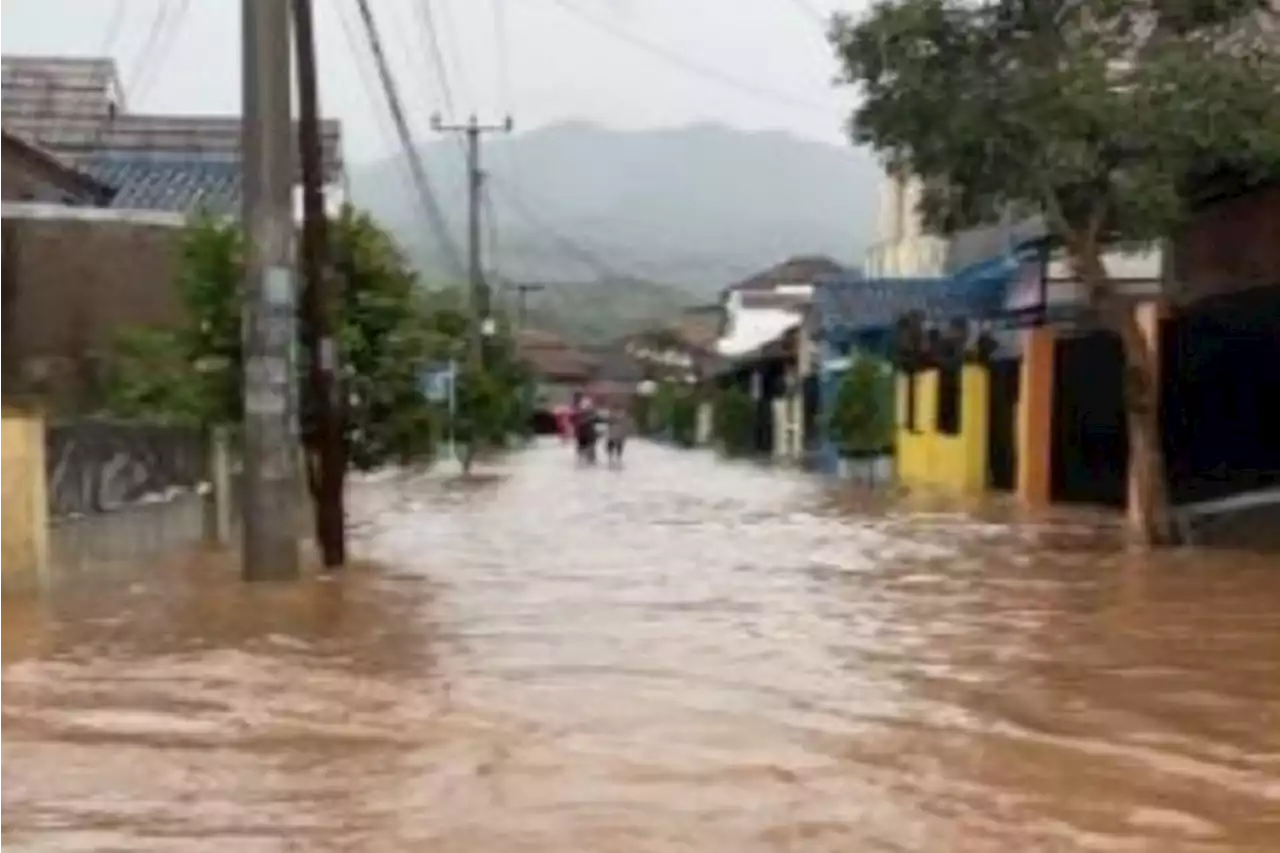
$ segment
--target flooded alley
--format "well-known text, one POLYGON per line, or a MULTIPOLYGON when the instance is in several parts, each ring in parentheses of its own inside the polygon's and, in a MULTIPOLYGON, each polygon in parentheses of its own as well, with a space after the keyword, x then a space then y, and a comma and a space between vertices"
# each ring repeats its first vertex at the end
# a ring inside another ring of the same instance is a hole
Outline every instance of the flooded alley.
POLYGON ((933 506, 872 500, 819 478, 637 443, 622 470, 576 468, 569 449, 548 442, 492 468, 495 477, 465 486, 438 475, 373 477, 353 488, 357 553, 369 560, 340 577, 278 587, 242 585, 228 566, 196 555, 175 564, 106 571, 60 584, 44 601, 5 600, 3 612, 3 843, 13 851, 626 851, 1271 851, 1280 848, 1280 568, 1273 557, 1201 552, 1146 557, 1124 550, 1117 534, 1073 519, 1015 524, 994 509, 977 518, 933 506))

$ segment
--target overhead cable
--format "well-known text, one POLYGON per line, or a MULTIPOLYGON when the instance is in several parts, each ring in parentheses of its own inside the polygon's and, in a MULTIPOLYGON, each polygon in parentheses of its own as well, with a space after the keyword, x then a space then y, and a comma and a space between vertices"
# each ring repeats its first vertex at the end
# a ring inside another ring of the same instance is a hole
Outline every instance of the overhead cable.
POLYGON ((127 82, 132 97, 140 98, 147 92, 176 41, 190 7, 190 0, 180 0, 176 4, 170 0, 163 0, 134 67, 134 74, 127 82))
POLYGON ((693 60, 658 43, 644 39, 601 18, 586 12, 568 0, 551 0, 558 6, 572 15, 638 50, 657 57, 676 67, 695 75, 760 99, 797 109, 812 111, 830 112, 830 108, 819 102, 769 88, 693 60))
POLYGON ((464 274, 464 268, 457 248, 450 237, 446 218, 432 188, 420 155, 414 145, 395 80, 390 70, 374 18, 367 0, 356 0, 371 52, 374 58, 382 90, 387 102, 396 132, 409 164, 418 199, 448 273, 461 278, 464 274))

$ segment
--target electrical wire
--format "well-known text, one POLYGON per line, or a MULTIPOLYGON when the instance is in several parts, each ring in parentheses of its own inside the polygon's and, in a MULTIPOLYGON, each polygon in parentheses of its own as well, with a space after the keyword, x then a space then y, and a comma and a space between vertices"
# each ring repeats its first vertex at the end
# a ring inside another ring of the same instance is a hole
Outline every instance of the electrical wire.
POLYGON ((600 258, 596 253, 570 238, 540 218, 512 184, 490 176, 489 180, 515 213, 535 229, 541 233, 562 252, 589 269, 600 278, 618 280, 644 280, 641 276, 629 275, 618 270, 600 258))
MULTIPOLYGON (((343 32, 362 91, 368 104, 375 105, 378 99, 378 86, 375 73, 368 68, 364 62, 365 54, 361 47, 361 42, 345 13, 343 4, 334 3, 332 8, 343 32)), ((389 117, 381 110, 375 107, 373 111, 381 139, 388 149, 395 148, 398 143, 394 129, 389 123, 389 117)), ((407 161, 401 161, 406 169, 405 177, 411 184, 413 180, 407 161)))
POLYGON ((511 85, 508 58, 508 40, 506 18, 505 0, 490 0, 493 20, 494 40, 496 58, 499 111, 505 114, 511 114, 511 85))
POLYGON ((446 218, 432 188, 420 155, 414 145, 395 80, 391 72, 368 0, 356 0, 367 40, 374 59, 382 91, 386 99, 396 132, 409 164, 416 193, 431 232, 435 238, 440 254, 449 273, 461 278, 464 270, 459 253, 449 233, 446 218))
POLYGON ((560 8, 583 21, 640 51, 647 53, 687 72, 760 99, 797 109, 813 111, 831 112, 829 108, 818 102, 768 88, 693 60, 658 43, 646 40, 582 10, 568 0, 551 0, 560 8))
MULTIPOLYGON (((440 22, 445 43, 452 45, 460 45, 461 41, 457 36, 457 30, 449 0, 439 0, 440 5, 437 17, 440 22)), ((450 50, 449 56, 454 60, 452 64, 454 82, 457 90, 465 101, 473 101, 474 93, 469 85, 468 78, 465 74, 461 60, 461 52, 456 48, 450 50)))
POLYGON ((171 49, 190 9, 190 0, 180 0, 176 4, 169 0, 163 0, 133 69, 134 73, 128 78, 127 85, 130 91, 130 97, 140 98, 149 88, 157 73, 171 49), (175 13, 171 16, 167 14, 171 11, 175 13))
POLYGON ((107 58, 112 57, 122 28, 126 4, 125 0, 115 0, 105 33, 100 55, 107 58))
POLYGON ((431 60, 438 78, 443 104, 449 117, 455 116, 455 104, 449 78, 448 67, 441 46, 438 29, 430 0, 418 0, 413 4, 425 36, 431 60))
POLYGON ((830 16, 822 13, 806 0, 788 0, 792 5, 805 16, 825 29, 829 24, 830 16))

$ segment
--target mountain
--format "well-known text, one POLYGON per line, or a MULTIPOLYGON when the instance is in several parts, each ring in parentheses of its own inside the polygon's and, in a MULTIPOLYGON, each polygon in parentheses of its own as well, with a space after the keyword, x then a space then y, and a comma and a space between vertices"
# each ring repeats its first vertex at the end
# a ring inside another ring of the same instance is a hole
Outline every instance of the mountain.
MULTIPOLYGON (((510 137, 487 136, 482 155, 497 226, 496 252, 487 255, 508 279, 560 282, 562 310, 589 301, 594 312, 613 306, 603 325, 616 325, 632 313, 670 312, 665 303, 704 301, 721 288, 793 255, 824 255, 855 264, 873 237, 879 171, 869 152, 800 139, 784 132, 749 132, 714 124, 645 131, 616 131, 581 121, 554 125, 510 137), (614 295, 610 301, 591 291, 602 289, 614 295)), ((403 161, 392 159, 349 168, 353 198, 394 231, 415 260, 430 270, 434 251, 424 232, 403 161)), ((459 242, 465 232, 464 158, 457 140, 440 140, 422 148, 425 165, 459 242)), ((552 298, 532 295, 530 306, 552 298)))

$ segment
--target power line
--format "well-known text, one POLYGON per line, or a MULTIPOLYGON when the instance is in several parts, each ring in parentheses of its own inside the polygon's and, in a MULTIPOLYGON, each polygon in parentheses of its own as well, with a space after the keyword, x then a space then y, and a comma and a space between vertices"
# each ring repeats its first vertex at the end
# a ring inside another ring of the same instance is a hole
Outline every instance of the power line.
POLYGON ((189 10, 191 0, 181 0, 176 5, 170 0, 162 0, 133 68, 133 73, 127 81, 131 96, 141 97, 148 89, 157 68, 162 65, 189 10))
POLYGON ((356 0, 367 39, 374 59, 382 89, 392 116, 394 126, 409 163, 418 198, 449 273, 460 277, 464 270, 458 251, 449 234, 447 221, 431 186, 419 153, 415 148, 395 81, 390 71, 368 0, 356 0))
POLYGON ((830 112, 829 108, 817 102, 768 88, 693 60, 660 44, 641 38, 602 19, 587 13, 567 0, 551 0, 557 5, 570 14, 640 51, 648 53, 688 72, 758 98, 794 108, 815 111, 830 112))
MULTIPOLYGON (((370 71, 363 62, 364 54, 360 46, 360 41, 351 24, 347 19, 342 6, 336 4, 332 7, 343 31, 362 90, 369 104, 374 104, 377 99, 377 80, 370 76, 370 71)), ((395 143, 394 130, 387 125, 387 117, 381 110, 374 108, 374 112, 382 139, 392 147, 395 143)))
POLYGON ((495 48, 497 68, 499 108, 504 113, 511 111, 510 76, 509 72, 505 0, 490 0, 493 19, 495 48))
POLYGON ((544 221, 533 212, 531 206, 526 204, 515 187, 504 181, 498 181, 490 174, 488 182, 494 185, 517 214, 529 224, 542 233, 562 251, 593 271, 598 277, 612 279, 641 278, 623 274, 614 269, 590 250, 572 240, 544 221))
POLYGON ((825 29, 828 25, 830 20, 830 16, 819 11, 806 0, 788 0, 794 7, 804 15, 825 29))
POLYGON ((122 27, 126 5, 125 0, 116 0, 113 7, 112 12, 107 25, 100 55, 109 59, 114 53, 114 49, 122 27))
POLYGON ((424 32, 433 64, 437 73, 442 97, 447 113, 452 117, 455 113, 454 101, 449 79, 447 64, 441 46, 438 31, 431 5, 431 0, 418 0, 414 5, 419 22, 424 32))
MULTIPOLYGON (((461 45, 457 32, 449 0, 440 0, 441 3, 439 17, 446 43, 455 46, 461 45)), ((459 50, 455 47, 450 49, 450 55, 454 60, 454 76, 457 86, 465 100, 470 100, 474 99, 474 93, 468 83, 468 79, 464 72, 459 50)), ((422 0, 425 4, 426 0, 422 0)))

